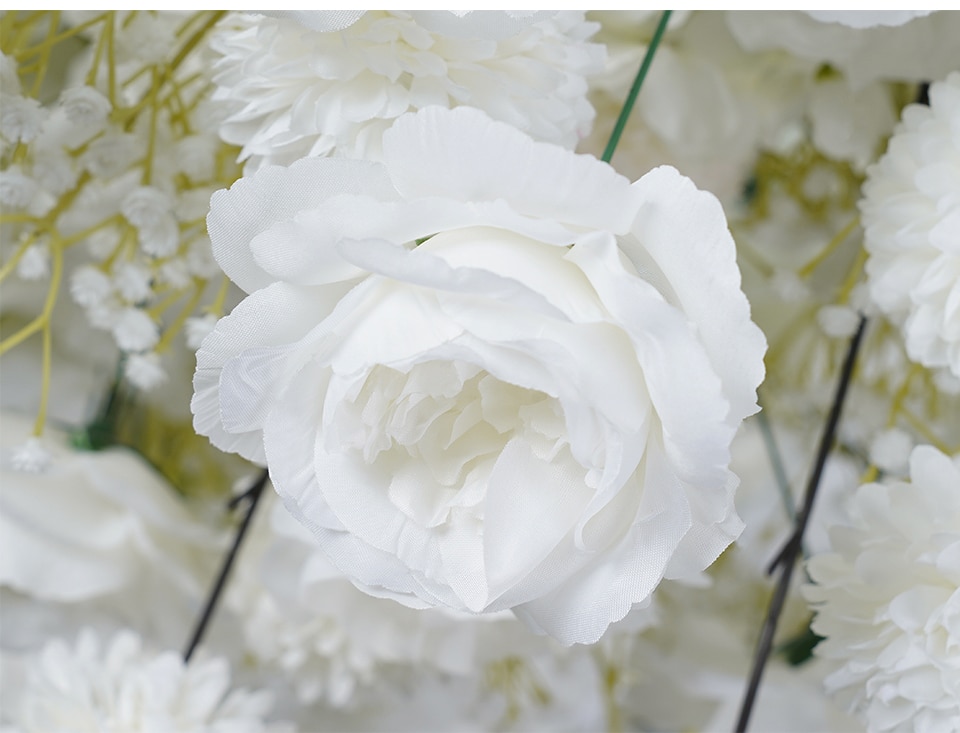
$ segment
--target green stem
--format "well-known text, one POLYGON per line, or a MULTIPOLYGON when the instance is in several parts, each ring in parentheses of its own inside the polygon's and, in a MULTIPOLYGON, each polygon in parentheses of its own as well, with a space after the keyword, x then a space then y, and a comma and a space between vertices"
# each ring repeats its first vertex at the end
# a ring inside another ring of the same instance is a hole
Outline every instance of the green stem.
POLYGON ((656 30, 648 47, 646 53, 622 108, 608 143, 601 158, 602 161, 609 163, 619 142, 630 114, 667 26, 672 11, 666 9, 662 14, 656 30))

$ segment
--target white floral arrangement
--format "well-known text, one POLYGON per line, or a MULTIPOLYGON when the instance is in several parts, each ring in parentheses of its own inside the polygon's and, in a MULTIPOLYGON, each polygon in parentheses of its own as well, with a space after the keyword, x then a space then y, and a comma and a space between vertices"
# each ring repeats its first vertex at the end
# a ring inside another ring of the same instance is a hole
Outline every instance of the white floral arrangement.
POLYGON ((0 731, 609 730, 960 731, 960 61, 960 11, 5 11, 0 14, 0 563, 0 731))

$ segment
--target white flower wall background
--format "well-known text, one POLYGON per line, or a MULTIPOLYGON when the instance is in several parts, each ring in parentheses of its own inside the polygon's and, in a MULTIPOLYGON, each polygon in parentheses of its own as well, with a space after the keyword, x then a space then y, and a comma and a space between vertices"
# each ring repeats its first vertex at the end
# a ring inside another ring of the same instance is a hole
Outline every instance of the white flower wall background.
POLYGON ((0 727, 5 730, 781 730, 960 731, 960 244, 960 12, 281 11, 273 12, 0 12, 0 676, 0 727), (759 646, 765 667, 753 662, 765 616, 776 621, 759 646))

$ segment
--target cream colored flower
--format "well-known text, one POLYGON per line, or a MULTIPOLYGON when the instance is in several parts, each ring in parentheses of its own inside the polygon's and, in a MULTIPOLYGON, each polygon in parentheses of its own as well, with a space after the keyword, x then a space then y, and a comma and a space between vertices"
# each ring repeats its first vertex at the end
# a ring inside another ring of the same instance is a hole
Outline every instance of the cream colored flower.
POLYGON ((827 638, 816 647, 816 654, 834 661, 835 670, 826 680, 827 689, 865 721, 870 731, 925 732, 954 731, 960 718, 960 458, 951 459, 930 446, 918 446, 910 456, 910 483, 869 484, 859 487, 850 505, 852 526, 835 526, 830 533, 834 552, 812 557, 807 566, 814 585, 805 586, 805 594, 817 612, 812 629, 827 638))
POLYGON ((604 47, 586 42, 597 26, 584 21, 582 12, 537 13, 529 14, 506 11, 370 11, 364 12, 306 11, 279 13, 274 17, 232 14, 221 26, 212 44, 223 56, 217 65, 215 98, 231 102, 233 111, 221 127, 223 140, 242 146, 248 172, 270 163, 289 164, 305 155, 378 158, 382 135, 399 115, 431 105, 477 107, 539 139, 572 147, 589 131, 594 112, 586 97, 586 76, 602 70, 604 47))
POLYGON ((743 417, 754 412, 765 343, 740 289, 734 247, 719 203, 671 168, 656 169, 632 185, 604 163, 530 138, 472 108, 431 108, 399 119, 384 138, 384 163, 307 157, 289 168, 268 167, 214 196, 208 225, 220 265, 250 296, 216 326, 199 351, 194 400, 195 427, 219 447, 268 464, 278 493, 353 581, 406 602, 478 613, 511 609, 531 626, 564 642, 592 642, 636 604, 645 603, 661 578, 698 575, 742 528, 731 503, 737 479, 728 469, 730 440, 743 417))
MULTIPOLYGON (((146 648, 137 634, 129 630, 120 630, 104 645, 92 629, 83 629, 73 647, 60 640, 51 640, 38 652, 25 660, 23 677, 5 702, 3 717, 16 733, 48 733, 63 731, 74 733, 154 733, 180 731, 194 733, 264 733, 291 729, 266 723, 263 719, 273 705, 272 695, 266 691, 230 690, 230 666, 224 658, 195 659, 185 665, 178 651, 157 652, 146 648)), ((4 684, 12 683, 11 658, 6 656, 4 684)))
POLYGON ((902 326, 908 356, 926 366, 945 368, 960 378, 960 71, 929 88, 930 104, 908 106, 883 158, 869 170, 860 206, 865 234, 864 244, 871 257, 866 264, 871 299, 894 321, 902 326))

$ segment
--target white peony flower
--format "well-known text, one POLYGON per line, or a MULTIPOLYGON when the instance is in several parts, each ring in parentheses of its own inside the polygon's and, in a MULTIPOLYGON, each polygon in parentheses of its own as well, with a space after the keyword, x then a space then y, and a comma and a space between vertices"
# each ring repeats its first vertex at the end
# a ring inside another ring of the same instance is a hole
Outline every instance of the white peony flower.
POLYGON ((307 155, 377 158, 383 132, 402 114, 431 105, 477 107, 535 137, 572 148, 589 130, 594 111, 586 99, 586 77, 603 69, 603 46, 585 42, 598 26, 584 21, 582 12, 520 14, 509 11, 477 11, 462 13, 443 11, 306 11, 277 13, 278 17, 232 15, 220 28, 211 45, 223 55, 217 66, 215 98, 232 102, 233 112, 220 128, 224 141, 243 146, 240 160, 248 160, 247 172, 269 163, 288 164, 307 155))
MULTIPOLYGON (((190 516, 173 491, 149 465, 129 450, 117 448, 88 453, 71 449, 67 435, 47 427, 41 448, 47 470, 35 475, 16 472, 19 458, 17 452, 0 460, 0 582, 34 598, 59 602, 76 602, 128 591, 133 601, 169 608, 172 595, 189 595, 192 603, 201 596, 210 572, 207 567, 208 553, 216 560, 218 537, 190 516)), ((0 445, 15 445, 28 434, 33 422, 6 411, 0 421, 0 445)))
MULTIPOLYGON (((138 635, 131 630, 120 630, 104 645, 92 629, 83 629, 72 647, 60 639, 49 641, 42 649, 24 660, 22 677, 10 704, 5 706, 3 716, 17 733, 49 733, 53 731, 69 731, 73 733, 189 731, 193 733, 226 733, 230 731, 257 733, 291 729, 266 723, 263 719, 273 706, 273 696, 267 691, 230 690, 230 666, 225 658, 195 659, 186 665, 177 651, 157 652, 146 648, 138 635)), ((5 682, 15 673, 5 672, 5 682)))
POLYGON ((669 168, 656 169, 633 185, 598 160, 538 142, 474 109, 429 109, 401 118, 384 138, 384 163, 309 158, 287 169, 271 167, 214 195, 208 225, 217 259, 228 275, 251 295, 218 325, 199 350, 193 404, 196 429, 219 447, 269 464, 273 482, 288 508, 312 530, 337 566, 356 582, 411 604, 441 606, 477 613, 509 610, 564 643, 592 642, 635 604, 646 602, 661 578, 697 575, 741 530, 731 501, 737 478, 728 469, 730 440, 742 418, 756 411, 755 390, 763 374, 764 341, 741 291, 733 244, 718 201, 669 168))
POLYGON ((871 297, 881 310, 902 326, 909 357, 929 367, 944 367, 960 378, 960 248, 957 243, 960 235, 960 72, 954 72, 944 81, 930 85, 930 106, 914 105, 907 107, 885 154, 869 171, 860 206, 865 234, 864 244, 870 256, 866 266, 871 297))
POLYGON ((852 526, 832 528, 833 553, 813 556, 807 569, 815 585, 805 586, 805 595, 818 612, 812 629, 827 638, 816 647, 817 654, 835 661, 836 669, 825 681, 827 688, 866 722, 869 731, 953 731, 960 717, 960 490, 960 458, 952 459, 929 446, 917 446, 910 455, 910 483, 870 484, 859 487, 850 505, 852 526))

